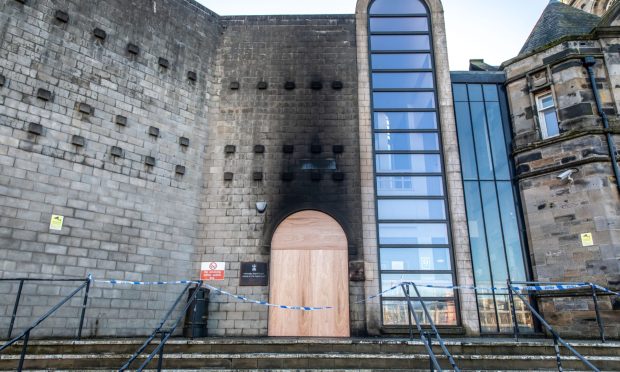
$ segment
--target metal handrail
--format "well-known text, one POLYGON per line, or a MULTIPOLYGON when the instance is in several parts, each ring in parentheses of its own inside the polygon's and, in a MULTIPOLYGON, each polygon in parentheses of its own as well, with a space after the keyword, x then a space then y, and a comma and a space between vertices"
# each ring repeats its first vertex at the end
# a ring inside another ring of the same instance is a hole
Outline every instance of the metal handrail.
POLYGON ((164 355, 163 351, 165 344, 179 325, 191 305, 196 303, 196 298, 199 291, 198 290, 202 285, 202 281, 197 281, 198 285, 192 296, 187 302, 183 310, 170 330, 161 331, 165 324, 169 319, 173 312, 181 301, 185 293, 190 289, 191 285, 197 282, 189 282, 179 295, 159 324, 145 341, 123 366, 120 367, 118 371, 121 372, 127 370, 130 366, 144 351, 150 344, 156 336, 157 334, 161 334, 161 339, 159 345, 148 355, 146 360, 140 366, 136 371, 140 372, 151 362, 155 355, 159 354, 159 357, 157 371, 161 371, 163 363, 164 355))
MULTIPOLYGON (((556 361, 559 372, 563 371, 561 355, 559 347, 560 344, 565 347, 588 367, 593 371, 600 372, 600 370, 591 363, 582 355, 578 352, 569 344, 560 337, 558 333, 554 330, 534 308, 512 285, 512 283, 508 282, 508 287, 511 298, 514 295, 518 296, 521 301, 527 306, 530 311, 545 328, 549 332, 552 334, 554 342, 554 348, 556 355, 556 361)), ((515 322, 515 327, 518 327, 516 316, 514 314, 514 302, 513 304, 513 319, 515 322)))
MULTIPOLYGON (((81 336, 82 329, 88 298, 88 294, 92 278, 90 275, 86 280, 82 279, 78 280, 85 282, 82 284, 40 317, 30 326, 19 335, 8 341, 0 347, 0 353, 21 339, 23 339, 23 344, 17 371, 21 372, 23 368, 24 363, 31 331, 38 326, 83 289, 85 288, 85 295, 82 307, 80 324, 78 334, 78 340, 81 336)), ((4 281, 15 280, 19 280, 20 284, 17 298, 11 322, 9 333, 11 333, 23 285, 24 281, 44 281, 43 279, 36 279, 20 278, 18 279, 1 279, 4 281)), ((60 279, 56 280, 50 279, 49 280, 45 279, 45 281, 64 281, 62 282, 78 281, 74 279, 60 279)))
POLYGON ((435 367, 439 371, 443 371, 432 348, 432 334, 428 334, 422 327, 421 322, 414 308, 413 309, 412 299, 409 293, 409 286, 413 286, 416 296, 415 300, 419 301, 428 320, 432 330, 438 341, 443 353, 447 358, 452 367, 455 372, 460 372, 460 371, 452 355, 447 348, 434 323, 426 305, 421 296, 416 284, 412 282, 402 283, 401 284, 408 306, 408 315, 410 338, 413 339, 413 329, 411 319, 413 317, 421 339, 428 353, 430 360, 430 372, 434 371, 435 367))

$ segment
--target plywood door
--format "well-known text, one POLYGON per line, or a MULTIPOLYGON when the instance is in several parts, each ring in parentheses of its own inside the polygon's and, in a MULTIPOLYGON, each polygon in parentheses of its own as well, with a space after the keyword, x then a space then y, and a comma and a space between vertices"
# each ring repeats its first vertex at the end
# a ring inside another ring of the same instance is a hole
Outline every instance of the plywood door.
POLYGON ((269 308, 268 336, 349 337, 348 253, 346 236, 339 223, 326 214, 316 211, 303 211, 290 216, 280 224, 273 237, 271 247, 270 282, 270 302, 276 304, 310 306, 314 307, 325 306, 334 306, 332 310, 304 311, 269 308))

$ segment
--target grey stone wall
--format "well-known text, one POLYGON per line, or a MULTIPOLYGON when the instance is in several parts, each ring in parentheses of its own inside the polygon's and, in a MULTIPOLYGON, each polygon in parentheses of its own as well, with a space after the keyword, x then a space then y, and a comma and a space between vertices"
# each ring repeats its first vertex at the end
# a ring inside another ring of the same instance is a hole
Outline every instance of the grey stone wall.
MULTIPOLYGON (((583 57, 589 55, 596 56, 595 76, 603 103, 603 109, 610 118, 613 136, 616 143, 620 142, 617 107, 618 103, 614 96, 614 86, 616 63, 603 56, 604 51, 599 40, 568 41, 526 58, 509 62, 505 68, 508 78, 507 86, 513 119, 514 154, 522 197, 534 279, 541 281, 553 281, 592 282, 617 290, 619 283, 620 237, 618 227, 618 217, 620 197, 613 174, 606 138, 586 70, 583 66, 583 57), (553 93, 560 122, 560 136, 545 139, 541 137, 534 95, 549 90, 553 93), (579 170, 572 176, 574 182, 556 178, 560 173, 569 169, 579 170), (593 233, 594 246, 583 246, 581 239, 582 233, 593 233)), ((582 337, 598 335, 592 298, 580 298, 545 300, 540 303, 544 315, 562 334, 582 337)), ((600 301, 608 335, 614 337, 620 335, 618 306, 607 298, 600 301)))
MULTIPOLYGON (((0 5, 0 136, 0 277, 85 277, 90 272, 94 277, 130 280, 171 280, 196 276, 192 268, 199 221, 205 159, 210 98, 213 93, 211 75, 220 28, 215 15, 192 2, 181 0, 150 1, 98 0, 79 1, 51 0, 4 1, 0 5), (49 231, 50 215, 57 214, 65 216, 62 232, 49 231), (180 137, 189 137, 189 146, 180 146, 180 137), (156 160, 153 166, 146 164, 148 156, 156 160), (177 173, 177 166, 186 167, 183 175, 177 173), (196 72, 195 82, 187 73, 196 72)), ((98 284, 91 289, 91 300, 85 328, 85 336, 127 336, 149 333, 181 288, 114 287, 98 284)), ((16 329, 21 329, 70 291, 68 287, 27 284, 16 329)), ((36 336, 71 336, 76 334, 78 299, 41 327, 36 336)), ((0 289, 4 300, 0 305, 0 335, 5 336, 17 283, 2 283, 0 289)))
MULTIPOLYGON (((280 222, 290 214, 305 209, 315 209, 330 214, 341 224, 347 235, 351 262, 362 259, 360 224, 359 148, 357 130, 357 86, 355 21, 353 16, 264 16, 258 17, 228 17, 221 20, 224 29, 215 72, 219 95, 212 98, 220 106, 213 112, 208 138, 208 180, 203 201, 204 213, 200 219, 202 226, 197 260, 227 261, 227 279, 220 284, 224 289, 261 300, 268 300, 269 287, 239 287, 239 262, 269 262, 271 237, 280 222), (301 170, 302 161, 335 159, 337 169, 312 172, 301 170), (257 201, 266 201, 268 206, 265 214, 259 214, 254 207, 257 201), (285 82, 294 82, 295 89, 285 89, 285 82), (226 172, 232 173, 232 181, 223 179, 226 172), (225 146, 234 146, 234 152, 228 154, 225 146), (342 89, 333 86, 333 82, 342 82, 342 89), (268 85, 261 89, 257 86, 261 81, 268 85), (257 152, 255 146, 263 147, 257 152)), ((209 308, 209 332, 216 335, 267 335, 267 307, 243 303, 221 296, 212 296, 209 308)), ((364 306, 352 303, 363 298, 363 282, 350 282, 352 335, 365 333, 364 306)))

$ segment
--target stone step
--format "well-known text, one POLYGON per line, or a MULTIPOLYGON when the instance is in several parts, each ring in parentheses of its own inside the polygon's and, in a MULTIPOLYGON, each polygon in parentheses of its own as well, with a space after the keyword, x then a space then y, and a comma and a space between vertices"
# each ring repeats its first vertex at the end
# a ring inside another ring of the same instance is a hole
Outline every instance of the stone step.
MULTIPOLYGON (((196 340, 174 338, 166 344, 164 366, 169 369, 232 370, 262 370, 287 369, 298 370, 309 369, 314 371, 331 369, 360 371, 365 369, 375 371, 428 370, 429 358, 421 342, 398 339, 292 339, 270 338, 235 339, 211 338, 196 340)), ((449 339, 445 342, 462 370, 557 370, 553 345, 550 340, 527 340, 519 343, 509 339, 449 339)), ((119 368, 144 340, 140 339, 74 340, 34 340, 30 342, 25 366, 29 369, 79 370, 119 368)), ((587 341, 572 341, 571 344, 601 370, 620 371, 620 343, 614 342, 603 344, 587 341)), ((0 370, 15 370, 22 346, 16 345, 0 355, 0 370)), ((562 347, 564 369, 585 370, 584 365, 562 347)), ((449 367, 439 348, 435 346, 436 354, 445 368, 449 367)), ((154 342, 149 351, 158 343, 154 342)), ((137 361, 146 359, 144 355, 137 361)))
MULTIPOLYGON (((423 369, 429 366, 428 354, 389 354, 311 353, 298 354, 280 353, 211 354, 191 353, 165 353, 164 368, 213 370, 232 369, 313 369, 369 369, 374 370, 423 369)), ((25 369, 52 369, 83 370, 120 367, 129 358, 130 354, 43 354, 41 355, 29 355, 25 363, 25 369)), ((478 355, 472 356, 455 355, 454 357, 459 367, 464 370, 505 370, 509 371, 520 370, 557 370, 555 356, 478 355)), ((618 371, 620 366, 620 357, 605 357, 595 356, 587 359, 600 369, 606 371, 618 371)), ((19 355, 1 355, 0 360, 0 370, 15 370, 19 355)), ((568 370, 584 370, 584 365, 575 358, 566 356, 563 360, 563 367, 568 370)), ((449 369, 449 365, 444 357, 438 356, 443 368, 449 369)), ((149 367, 154 368, 157 362, 156 358, 149 367)), ((140 357, 138 363, 146 358, 140 357)), ((137 367, 137 363, 131 367, 137 367)))

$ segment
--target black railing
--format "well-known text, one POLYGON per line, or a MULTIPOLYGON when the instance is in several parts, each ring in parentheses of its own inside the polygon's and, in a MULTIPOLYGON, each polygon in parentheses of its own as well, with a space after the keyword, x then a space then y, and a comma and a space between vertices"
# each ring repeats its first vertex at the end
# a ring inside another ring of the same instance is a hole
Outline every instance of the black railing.
POLYGON ((85 289, 84 299, 81 309, 80 320, 77 338, 79 340, 81 337, 88 299, 89 289, 93 278, 89 277, 85 279, 38 279, 20 278, 12 279, 2 278, 0 281, 19 281, 18 291, 10 323, 8 341, 0 347, 0 353, 23 338, 23 343, 19 361, 17 371, 22 371, 26 355, 31 332, 66 303, 75 296, 83 289, 85 289), (64 282, 83 282, 80 286, 73 291, 40 317, 25 330, 17 336, 11 339, 13 329, 24 284, 27 281, 64 282))
POLYGON ((158 357, 157 371, 161 371, 163 365, 164 355, 164 346, 168 340, 182 321, 191 305, 196 305, 196 297, 199 292, 198 290, 202 285, 202 281, 197 281, 198 285, 196 289, 190 297, 183 309, 183 310, 171 328, 163 330, 164 326, 171 316, 174 311, 182 300, 185 294, 194 283, 189 282, 179 295, 160 323, 146 340, 130 358, 124 365, 120 367, 118 371, 121 372, 127 370, 131 365, 147 348, 159 333, 161 338, 158 346, 147 356, 145 360, 136 371, 142 372, 154 358, 156 354, 158 357))
MULTIPOLYGON (((514 296, 516 295, 526 306, 543 327, 553 336, 554 348, 556 356, 556 362, 559 372, 563 371, 562 358, 560 350, 560 345, 566 347, 569 351, 589 368, 593 371, 601 372, 600 370, 591 363, 582 355, 569 344, 561 338, 557 332, 552 328, 530 303, 513 285, 518 283, 508 281, 508 286, 515 332, 515 336, 518 341, 518 326, 514 303, 514 296)), ((531 282, 520 282, 517 284, 538 285, 573 285, 577 283, 553 283, 531 282)), ((597 287, 592 286, 595 292, 597 287)))
POLYGON ((445 345, 443 341, 428 309, 420 294, 420 293, 415 283, 411 282, 407 283, 401 283, 401 287, 404 293, 407 302, 408 310, 408 318, 410 338, 413 340, 414 336, 414 332, 412 322, 412 316, 415 321, 416 326, 422 342, 428 353, 430 361, 430 371, 438 370, 439 371, 443 371, 439 362, 433 350, 433 346, 432 342, 433 336, 435 336, 444 355, 445 355, 455 372, 460 372, 460 371, 453 357, 445 345), (413 305, 413 300, 418 301, 422 308, 424 315, 427 319, 432 331, 432 333, 425 330, 419 317, 413 305), (410 292, 410 285, 415 290, 415 297, 412 299, 410 292))

